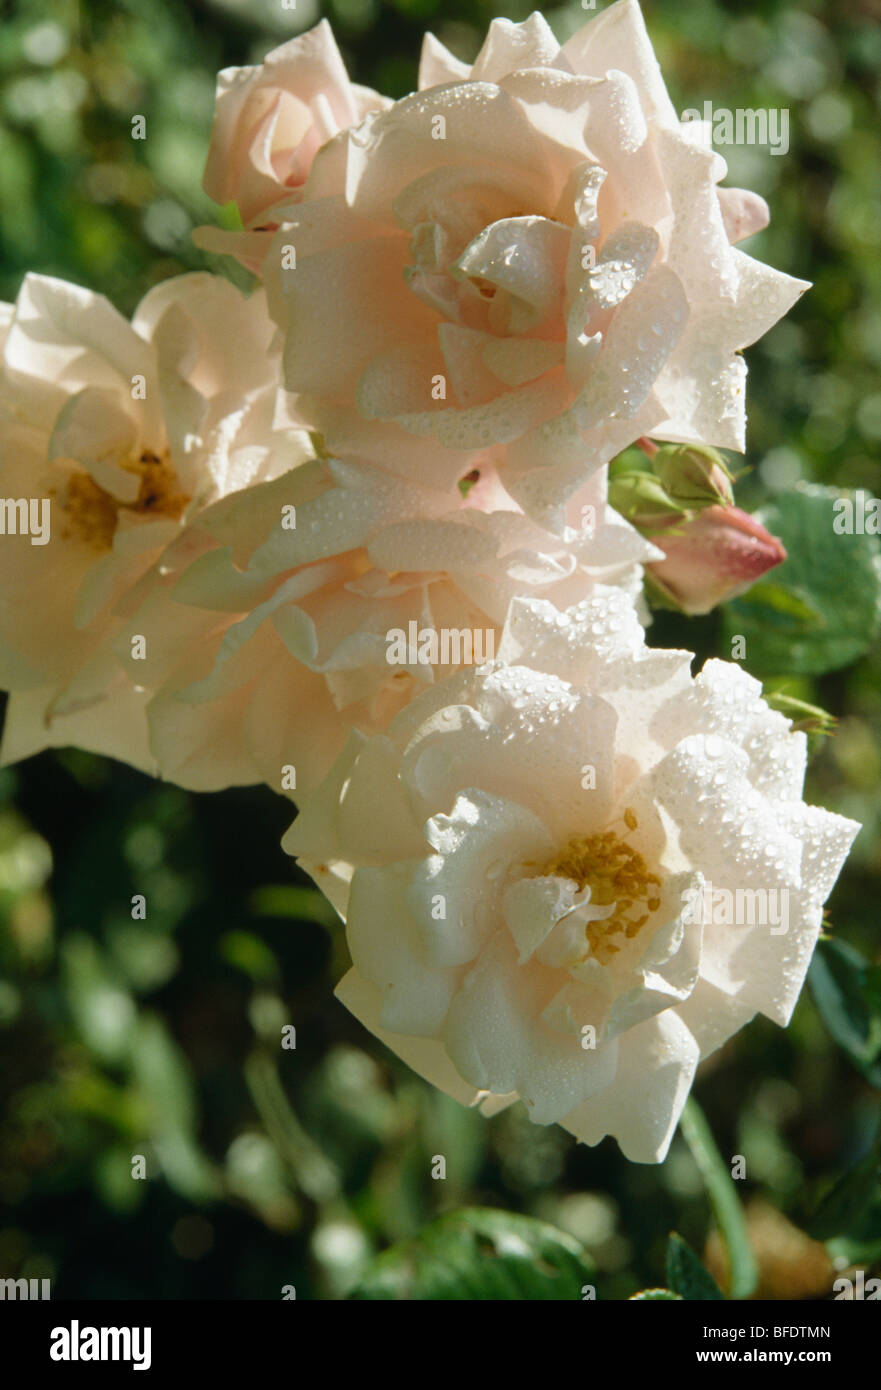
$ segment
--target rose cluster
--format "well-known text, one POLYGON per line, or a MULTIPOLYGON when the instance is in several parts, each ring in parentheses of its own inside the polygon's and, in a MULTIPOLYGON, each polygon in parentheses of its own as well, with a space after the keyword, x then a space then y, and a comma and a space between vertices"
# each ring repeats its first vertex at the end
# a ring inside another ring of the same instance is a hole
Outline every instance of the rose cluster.
POLYGON ((72 743, 199 791, 265 782, 300 808, 286 844, 345 919, 352 966, 336 992, 367 1026, 432 1083, 489 1113, 520 1098, 536 1123, 559 1122, 590 1145, 610 1133, 636 1162, 663 1158, 699 1061, 759 1012, 785 1025, 799 995, 827 897, 858 827, 802 800, 806 742, 737 664, 711 661, 693 677, 688 653, 646 646, 643 579, 686 612, 704 612, 786 557, 778 541, 736 506, 719 448, 744 449, 745 349, 787 311, 806 286, 735 248, 769 217, 759 196, 719 185, 727 169, 697 126, 675 115, 635 0, 619 0, 561 45, 538 13, 520 25, 496 19, 470 67, 426 36, 416 93, 395 102, 351 82, 326 22, 270 53, 260 66, 221 72, 204 188, 218 204, 236 203, 241 230, 198 229, 199 245, 240 261, 256 280, 248 295, 217 274, 186 274, 152 288, 129 323, 100 295, 35 274, 0 318, 0 453, 5 531, 0 540, 0 682, 10 691, 2 751, 6 762, 72 743), (713 913, 714 893, 786 895, 786 925, 713 913), (608 468, 636 445, 641 464, 608 468))

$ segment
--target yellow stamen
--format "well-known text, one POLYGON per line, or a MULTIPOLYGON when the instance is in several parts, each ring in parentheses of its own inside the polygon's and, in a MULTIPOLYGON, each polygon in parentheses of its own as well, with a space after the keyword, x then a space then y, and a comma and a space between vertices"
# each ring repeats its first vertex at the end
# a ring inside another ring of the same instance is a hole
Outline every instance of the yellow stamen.
POLYGON ((132 503, 120 502, 98 484, 91 475, 83 471, 74 472, 69 479, 60 502, 65 517, 61 533, 64 538, 75 535, 97 550, 104 551, 111 549, 121 510, 143 516, 178 520, 185 509, 190 498, 179 489, 178 480, 167 454, 160 457, 146 450, 138 460, 124 463, 122 468, 139 476, 139 494, 132 503))
MULTIPOLYGON (((568 878, 576 883, 580 889, 590 887, 590 903, 595 906, 612 906, 615 910, 606 918, 585 924, 585 953, 605 965, 621 948, 611 939, 617 935, 632 940, 661 904, 661 898, 652 892, 651 885, 660 886, 661 879, 650 871, 641 853, 628 844, 613 831, 607 830, 587 836, 573 838, 563 851, 538 871, 540 875, 568 878), (634 906, 647 910, 635 917, 627 915, 634 906)), ((629 833, 638 828, 637 817, 629 807, 623 811, 623 820, 629 833)))

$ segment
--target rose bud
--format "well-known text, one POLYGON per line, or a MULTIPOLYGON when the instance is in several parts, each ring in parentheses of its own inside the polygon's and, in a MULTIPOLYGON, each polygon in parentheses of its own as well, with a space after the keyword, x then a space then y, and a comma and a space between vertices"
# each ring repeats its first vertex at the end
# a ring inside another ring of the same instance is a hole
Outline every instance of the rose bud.
POLYGON ((696 509, 720 503, 729 507, 734 501, 730 473, 721 455, 712 448, 696 446, 666 445, 658 449, 651 460, 653 470, 671 499, 690 509, 696 509))
POLYGON ((609 474, 608 495, 609 504, 634 527, 650 538, 656 528, 665 528, 687 520, 691 509, 688 504, 675 500, 659 478, 645 469, 630 469, 609 474))
POLYGON ((753 517, 736 507, 711 506, 679 524, 674 521, 650 533, 651 541, 665 552, 666 558, 647 566, 648 574, 667 598, 687 614, 705 614, 720 603, 742 593, 764 574, 787 558, 784 545, 753 517))

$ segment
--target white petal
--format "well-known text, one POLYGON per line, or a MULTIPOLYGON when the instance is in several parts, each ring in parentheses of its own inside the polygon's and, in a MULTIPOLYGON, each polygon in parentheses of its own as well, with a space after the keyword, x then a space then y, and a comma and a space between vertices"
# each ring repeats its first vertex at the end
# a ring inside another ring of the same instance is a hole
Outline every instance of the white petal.
POLYGON ((647 114, 665 125, 678 125, 678 117, 668 95, 637 0, 619 0, 583 25, 562 47, 561 56, 574 72, 600 77, 611 69, 619 69, 631 77, 641 95, 647 114))
POLYGON ((573 881, 554 876, 525 877, 506 888, 503 905, 504 917, 518 950, 520 964, 526 962, 547 937, 557 923, 573 909, 576 895, 576 886, 573 881))
POLYGON ((561 49, 543 15, 536 11, 520 24, 503 18, 496 18, 491 21, 488 32, 471 72, 472 81, 497 82, 500 78, 517 69, 539 67, 553 62, 561 49))
POLYGON ((7 705, 0 758, 0 764, 4 765, 21 760, 49 747, 74 747, 124 762, 154 777, 157 771, 156 762, 147 744, 145 712, 146 693, 121 683, 112 693, 84 708, 49 720, 49 709, 55 692, 44 689, 11 692, 7 705))
POLYGON ((781 820, 788 830, 797 836, 803 847, 801 870, 801 890, 819 903, 824 903, 834 886, 849 850, 861 827, 858 822, 820 807, 808 805, 800 801, 781 807, 781 820))
POLYGON ((679 845, 692 864, 715 886, 737 888, 797 887, 800 879, 801 848, 795 836, 782 824, 773 804, 768 802, 749 784, 749 756, 734 744, 714 735, 694 735, 683 740, 655 768, 652 775, 657 797, 679 827, 679 845))
POLYGON ((420 923, 414 920, 409 909, 409 871, 405 865, 393 869, 358 868, 352 878, 347 915, 347 936, 354 968, 380 991, 382 1003, 379 1022, 392 1031, 430 1037, 439 1035, 462 971, 441 968, 426 960, 421 947, 420 923))
POLYGON ((428 957, 438 965, 453 966, 473 960, 502 921, 502 895, 507 871, 523 859, 550 856, 554 845, 544 825, 525 808, 478 790, 459 795, 450 815, 436 815, 429 820, 424 833, 437 852, 414 867, 409 900, 414 915, 420 923, 428 957))
POLYGON ((668 1010, 634 1028, 620 1039, 617 1069, 612 1083, 597 1096, 586 1101, 565 1116, 561 1123, 582 1142, 595 1146, 607 1133, 614 1136, 625 1156, 633 1162, 648 1163, 660 1162, 665 1157, 690 1089, 699 1054, 694 1037, 675 1012, 668 1010))
POLYGON ((617 1050, 615 1043, 595 1049, 582 1048, 580 1034, 563 1034, 543 1021, 540 1015, 558 990, 558 973, 534 965, 518 967, 515 948, 506 930, 495 935, 463 983, 450 1008, 445 1033, 446 1047, 458 1070, 475 1084, 496 1094, 516 1090, 527 1105, 529 1116, 535 1123, 549 1123, 560 1118, 587 1097, 608 1085, 614 1075, 617 1050))
POLYGON ((425 33, 423 40, 419 69, 418 86, 419 90, 465 79, 469 73, 468 65, 457 59, 450 52, 432 33, 425 33))
POLYGON ((365 735, 353 730, 349 734, 343 749, 318 791, 306 801, 294 823, 287 832, 282 842, 285 852, 301 858, 339 858, 341 848, 339 840, 338 819, 340 798, 358 754, 366 741, 365 735))
POLYGON ((464 1105, 473 1105, 481 1099, 480 1091, 462 1080, 449 1058, 442 1043, 431 1039, 407 1036, 387 1030, 379 1024, 381 996, 378 990, 360 977, 356 971, 350 970, 337 987, 334 993, 344 1006, 392 1051, 419 1075, 464 1105))

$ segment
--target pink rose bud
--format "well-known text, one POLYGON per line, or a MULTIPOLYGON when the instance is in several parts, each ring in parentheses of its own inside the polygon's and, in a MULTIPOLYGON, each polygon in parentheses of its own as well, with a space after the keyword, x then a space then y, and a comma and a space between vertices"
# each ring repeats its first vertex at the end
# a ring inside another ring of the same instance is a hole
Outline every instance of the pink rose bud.
POLYGON ((665 552, 666 559, 648 565, 648 572, 668 598, 687 614, 706 614, 721 602, 741 594, 770 569, 784 561, 788 557, 782 543, 753 517, 734 506, 713 506, 704 509, 689 519, 651 532, 651 542, 665 552))

